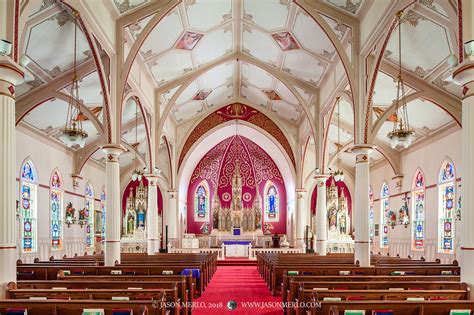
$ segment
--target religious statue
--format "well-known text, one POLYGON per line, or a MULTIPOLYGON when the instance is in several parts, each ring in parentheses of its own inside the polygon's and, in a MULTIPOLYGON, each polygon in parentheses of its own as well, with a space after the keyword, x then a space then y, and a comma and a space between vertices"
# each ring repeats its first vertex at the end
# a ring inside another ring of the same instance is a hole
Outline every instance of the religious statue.
POLYGON ((289 248, 289 242, 288 242, 286 234, 284 234, 280 242, 280 247, 283 248, 289 248))
POLYGON ((140 229, 145 229, 145 222, 146 218, 144 209, 142 208, 140 208, 137 213, 137 228, 140 229))
POLYGON ((129 212, 127 218, 127 234, 133 234, 133 233, 135 230, 135 217, 133 213, 129 212))
POLYGON ((205 235, 209 234, 210 230, 209 223, 205 222, 201 225, 200 229, 201 233, 201 234, 205 235))
POLYGON ((66 208, 66 218, 65 220, 68 227, 76 222, 75 212, 75 208, 73 208, 72 202, 68 202, 66 208))
POLYGON ((405 226, 405 229, 409 224, 410 223, 409 216, 408 201, 411 200, 407 192, 402 200, 404 201, 404 205, 399 209, 398 218, 398 223, 405 226))
POLYGON ((265 222, 264 225, 264 234, 269 234, 273 233, 271 232, 273 228, 274 228, 272 224, 268 222, 265 222))
POLYGON ((330 208, 328 214, 329 212, 329 229, 331 230, 336 229, 337 223, 337 210, 335 206, 334 206, 330 208))

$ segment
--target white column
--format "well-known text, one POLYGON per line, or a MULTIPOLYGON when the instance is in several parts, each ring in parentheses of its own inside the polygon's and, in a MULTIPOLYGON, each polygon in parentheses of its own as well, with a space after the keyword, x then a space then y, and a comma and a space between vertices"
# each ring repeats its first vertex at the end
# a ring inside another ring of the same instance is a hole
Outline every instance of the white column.
POLYGON ((17 257, 16 234, 16 200, 15 196, 16 174, 16 159, 15 116, 15 86, 23 82, 26 75, 19 66, 8 57, 0 56, 0 162, 0 266, 0 298, 5 298, 5 286, 11 281, 16 281, 16 263, 17 257))
POLYGON ((102 147, 102 149, 106 155, 106 208, 107 210, 105 232, 105 266, 113 266, 117 260, 119 264, 121 260, 120 253, 121 225, 121 209, 120 186, 120 172, 119 155, 126 150, 121 145, 115 144, 109 144, 102 147))
POLYGON ((355 233, 355 262, 359 261, 361 267, 365 267, 370 266, 370 248, 369 213, 369 162, 369 155, 373 149, 371 146, 363 145, 353 147, 352 152, 356 154, 355 188, 355 208, 353 219, 354 217, 355 233))
POLYGON ((304 244, 305 228, 308 224, 307 215, 305 207, 305 197, 306 191, 303 189, 296 189, 296 218, 297 222, 296 227, 296 247, 302 248, 304 244))
POLYGON ((168 226, 168 241, 175 247, 179 246, 178 245, 178 190, 168 190, 168 208, 165 214, 165 225, 168 226))
MULTIPOLYGON (((474 57, 467 57, 461 65, 454 71, 453 76, 454 81, 463 87, 464 96, 462 102, 462 176, 462 204, 460 250, 461 281, 466 283, 470 286, 471 290, 474 288, 474 269, 471 264, 474 260, 474 231, 473 227, 474 217, 474 125, 474 57)), ((474 299, 473 295, 470 299, 474 299)))
POLYGON ((320 255, 326 256, 327 252, 327 211, 326 188, 326 182, 328 177, 324 175, 316 175, 315 179, 316 179, 317 196, 316 205, 316 252, 320 255))
POLYGON ((152 255, 158 252, 160 247, 160 242, 158 222, 158 211, 157 184, 159 177, 156 175, 147 175, 148 183, 148 196, 147 219, 147 249, 148 255, 152 255))

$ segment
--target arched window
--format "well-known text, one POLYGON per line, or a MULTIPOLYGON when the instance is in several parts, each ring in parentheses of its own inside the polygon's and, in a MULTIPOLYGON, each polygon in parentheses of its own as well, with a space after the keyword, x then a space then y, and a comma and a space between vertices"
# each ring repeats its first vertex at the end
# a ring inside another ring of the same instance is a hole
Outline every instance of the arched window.
POLYGON ((86 247, 94 247, 94 192, 92 187, 90 183, 87 183, 85 189, 85 197, 84 212, 80 218, 84 222, 86 230, 86 247))
POLYGON ((384 182, 382 186, 380 198, 380 223, 381 227, 380 238, 380 248, 386 248, 389 242, 388 237, 389 226, 388 224, 390 208, 389 196, 390 194, 388 185, 384 182))
POLYGON ((204 180, 196 187, 195 196, 195 222, 208 222, 210 204, 209 203, 210 198, 209 191, 209 187, 206 181, 204 180))
POLYGON ((21 168, 20 184, 21 204, 20 220, 21 224, 21 242, 22 240, 21 248, 22 252, 35 252, 37 248, 37 174, 34 166, 31 160, 26 160, 23 164, 21 168))
POLYGON ((438 218, 438 251, 442 253, 452 253, 453 249, 454 229, 454 218, 456 210, 455 183, 455 171, 454 164, 449 160, 445 160, 440 171, 439 178, 439 202, 438 209, 439 207, 438 218))
POLYGON ((273 182, 269 181, 265 184, 264 196, 264 200, 265 218, 265 222, 278 222, 279 218, 279 194, 277 188, 273 182))
POLYGON ((56 169, 51 175, 50 186, 50 218, 51 246, 52 250, 62 250, 62 208, 63 202, 62 181, 59 173, 56 169))
POLYGON ((375 225, 374 218, 374 192, 372 186, 369 186, 369 227, 370 237, 371 239, 374 235, 374 223, 375 225))
POLYGON ((106 195, 105 190, 102 190, 101 195, 101 199, 100 197, 101 203, 101 207, 102 215, 101 220, 102 218, 102 226, 101 233, 102 241, 105 241, 105 234, 106 216, 106 195))
POLYGON ((425 213, 425 179, 422 171, 418 169, 413 179, 412 190, 412 250, 423 250, 424 244, 424 237, 425 231, 424 227, 425 213))

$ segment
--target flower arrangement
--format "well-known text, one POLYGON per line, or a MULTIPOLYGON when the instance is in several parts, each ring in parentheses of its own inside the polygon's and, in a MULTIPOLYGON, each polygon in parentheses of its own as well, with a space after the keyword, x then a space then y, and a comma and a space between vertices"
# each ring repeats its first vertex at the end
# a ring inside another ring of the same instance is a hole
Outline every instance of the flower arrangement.
POLYGON ((272 224, 268 222, 265 222, 264 225, 264 234, 270 234, 273 232, 271 232, 274 228, 272 224))

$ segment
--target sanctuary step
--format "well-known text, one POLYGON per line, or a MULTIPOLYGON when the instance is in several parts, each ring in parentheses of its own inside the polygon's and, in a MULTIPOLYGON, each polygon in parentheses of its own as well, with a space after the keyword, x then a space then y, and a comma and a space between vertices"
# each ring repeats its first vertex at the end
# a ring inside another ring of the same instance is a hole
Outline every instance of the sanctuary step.
POLYGON ((231 259, 227 258, 224 260, 219 260, 217 263, 218 266, 255 266, 257 265, 257 261, 255 260, 250 260, 247 258, 233 258, 231 259))

